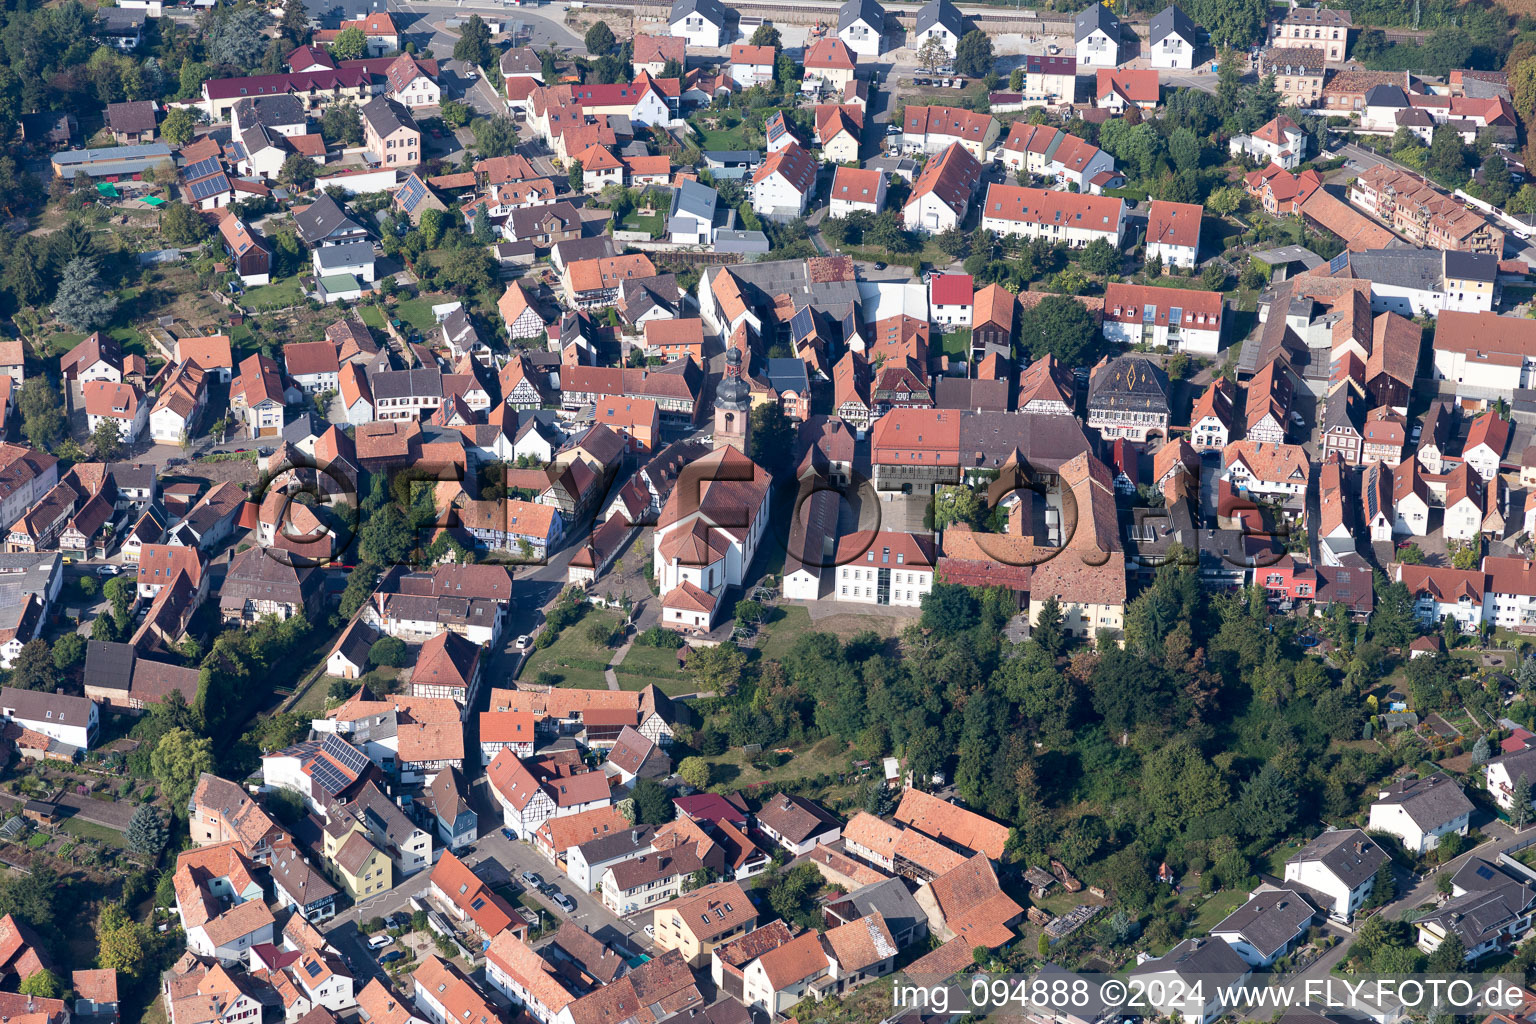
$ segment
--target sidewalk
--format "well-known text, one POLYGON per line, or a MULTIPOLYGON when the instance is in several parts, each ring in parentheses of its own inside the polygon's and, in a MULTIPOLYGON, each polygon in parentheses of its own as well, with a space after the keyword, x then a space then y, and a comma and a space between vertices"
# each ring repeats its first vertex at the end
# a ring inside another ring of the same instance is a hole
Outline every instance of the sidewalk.
POLYGON ((621 689, 614 670, 618 666, 622 663, 633 645, 633 639, 629 639, 619 648, 604 671, 604 676, 609 690, 617 691, 621 689))

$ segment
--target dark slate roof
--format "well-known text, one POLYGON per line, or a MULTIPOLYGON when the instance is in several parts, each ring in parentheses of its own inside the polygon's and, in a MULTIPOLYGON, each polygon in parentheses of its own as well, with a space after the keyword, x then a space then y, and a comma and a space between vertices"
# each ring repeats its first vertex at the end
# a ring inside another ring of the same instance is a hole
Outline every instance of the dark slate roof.
POLYGON ((412 116, 404 106, 386 96, 378 96, 362 107, 359 114, 371 125, 380 137, 386 137, 403 128, 419 131, 417 124, 412 116))
POLYGON ((876 0, 847 0, 839 10, 838 25, 839 32, 860 21, 865 22, 877 31, 883 31, 886 13, 876 0))
POLYGON ((1383 106, 1405 108, 1411 105, 1401 86, 1380 84, 1370 88, 1365 95, 1365 102, 1367 106, 1383 106))
POLYGON ((1100 29, 1112 40, 1118 42, 1121 37, 1121 28, 1119 19, 1114 13, 1100 3, 1094 3, 1074 16, 1074 37, 1077 42, 1081 42, 1096 29, 1100 29))
POLYGON ((1377 803, 1398 804, 1422 830, 1430 831, 1472 811, 1473 806, 1456 782, 1441 771, 1421 778, 1415 777, 1402 779, 1383 790, 1377 803))
POLYGON ((919 11, 916 17, 915 30, 919 37, 935 25, 941 25, 957 37, 964 35, 963 17, 950 0, 930 0, 919 11))
POLYGON ((726 19, 725 7, 717 0, 675 0, 671 8, 670 23, 675 23, 696 12, 703 16, 709 22, 717 26, 724 26, 726 19))
POLYGON ((1446 250, 1444 254, 1444 277, 1492 282, 1496 278, 1498 266, 1498 257, 1492 254, 1463 252, 1446 250))
POLYGON ((1473 858, 1456 873, 1452 881, 1456 889, 1465 890, 1464 894, 1449 900, 1416 921, 1416 925, 1436 924, 1460 937, 1466 948, 1472 949, 1494 938, 1528 912, 1536 900, 1536 886, 1481 858, 1473 858))
POLYGON ((1367 835, 1359 829, 1336 829, 1331 832, 1326 832, 1294 853, 1287 864, 1303 863, 1307 861, 1318 861, 1350 889, 1355 889, 1374 876, 1388 855, 1367 835))
POLYGON ((1142 357, 1128 355, 1117 357, 1095 367, 1090 376, 1088 409, 1114 409, 1118 411, 1151 411, 1166 414, 1168 410, 1168 387, 1166 375, 1157 365, 1142 357))
POLYGON ((1267 959, 1274 956, 1308 927, 1309 922, 1317 913, 1316 908, 1297 892, 1287 889, 1277 889, 1257 893, 1210 930, 1212 935, 1234 934, 1245 940, 1267 959))
POLYGON ((90 640, 87 644, 84 679, 86 685, 126 691, 130 689, 135 650, 132 644, 90 640))
POLYGON ((235 106, 242 127, 255 123, 271 126, 286 126, 307 123, 307 116, 303 106, 296 97, 288 95, 269 96, 243 99, 235 106))
POLYGON ((1232 984, 1249 972, 1249 968, 1228 943, 1215 939, 1192 938, 1182 941, 1163 957, 1146 961, 1131 971, 1131 977, 1151 975, 1171 971, 1186 979, 1200 979, 1206 985, 1232 984))
POLYGON ((1196 29, 1190 18, 1175 5, 1171 5, 1152 17, 1150 25, 1150 36, 1152 45, 1156 45, 1172 33, 1192 45, 1197 39, 1196 29))
POLYGON ((881 914, 893 934, 903 933, 926 922, 926 915, 901 879, 889 878, 862 887, 833 902, 828 908, 845 923, 877 912, 881 914))
POLYGON ((303 239, 312 245, 349 225, 359 230, 363 226, 350 216, 343 206, 328 194, 323 194, 312 205, 294 214, 295 223, 303 239))

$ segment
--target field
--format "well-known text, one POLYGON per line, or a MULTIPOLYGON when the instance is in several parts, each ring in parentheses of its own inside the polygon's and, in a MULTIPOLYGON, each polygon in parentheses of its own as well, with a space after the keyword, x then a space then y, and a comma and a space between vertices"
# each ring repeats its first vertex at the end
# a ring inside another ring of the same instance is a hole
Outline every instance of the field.
POLYGON ((533 652, 519 675, 524 682, 533 682, 542 671, 559 677, 557 685, 587 689, 606 689, 604 669, 612 658, 612 649, 592 642, 588 634, 592 622, 605 622, 613 629, 617 629, 620 620, 617 613, 593 610, 574 625, 565 629, 550 647, 533 652))

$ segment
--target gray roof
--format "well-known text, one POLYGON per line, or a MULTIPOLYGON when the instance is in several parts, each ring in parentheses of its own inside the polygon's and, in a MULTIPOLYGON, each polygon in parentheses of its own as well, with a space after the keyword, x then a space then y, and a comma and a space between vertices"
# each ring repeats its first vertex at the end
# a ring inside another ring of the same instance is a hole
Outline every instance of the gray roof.
POLYGON ((879 912, 893 935, 908 931, 916 926, 926 924, 926 915, 901 879, 889 878, 862 887, 833 902, 829 908, 846 922, 879 912))
POLYGON ((1409 248, 1368 250, 1348 254, 1348 263, 1352 276, 1386 286, 1420 290, 1434 290, 1441 285, 1442 257, 1438 250, 1409 248))
POLYGON ((1364 410, 1356 392, 1350 388, 1344 388, 1326 399, 1322 426, 1325 434, 1337 429, 1352 429, 1357 436, 1362 433, 1364 410))
POLYGON ((958 10, 950 0, 930 0, 917 13, 915 27, 916 34, 920 36, 936 25, 941 25, 958 38, 964 34, 964 19, 958 10))
POLYGON ((386 96, 378 96, 362 107, 360 113, 364 120, 371 124, 379 136, 386 137, 403 128, 419 132, 417 124, 408 110, 402 105, 386 96))
POLYGON ((1179 37, 1189 44, 1194 44, 1197 40, 1196 28, 1190 18, 1175 5, 1171 5, 1152 17, 1150 25, 1150 37, 1152 45, 1156 45, 1171 34, 1179 37))
POLYGON ((718 201, 718 194, 714 189, 693 180, 684 180, 677 189, 673 190, 671 216, 675 216, 680 212, 686 212, 706 221, 712 221, 718 201))
POLYGON ((1536 899, 1536 888, 1483 858, 1473 858, 1456 873, 1452 881, 1455 888, 1465 890, 1463 895, 1452 898, 1416 921, 1417 925, 1435 924, 1448 932, 1458 935, 1467 949, 1472 949, 1492 939, 1529 911, 1536 899))
POLYGON ((1376 871, 1387 861, 1387 854, 1367 835, 1357 829, 1336 829, 1332 832, 1326 832, 1294 853, 1287 864, 1296 864, 1317 861, 1349 889, 1356 889, 1376 875, 1376 871))
POLYGON ((326 246, 315 250, 315 257, 321 268, 325 270, 364 265, 371 265, 374 261, 372 242, 358 241, 332 246, 326 246))
POLYGON ((1498 270, 1498 257, 1489 253, 1475 253, 1446 250, 1443 254, 1444 260, 1444 277, 1457 279, 1493 282, 1496 278, 1498 270))
POLYGON ((1182 941, 1163 957, 1146 961, 1129 972, 1131 977, 1146 976, 1171 971, 1186 979, 1201 979, 1206 986, 1234 983, 1248 973, 1249 967, 1226 942, 1220 940, 1193 938, 1182 941))
POLYGON ((1369 89, 1365 95, 1365 102, 1367 106, 1382 106, 1406 108, 1411 105, 1401 86, 1380 84, 1369 89))
POLYGON ((6 717, 31 721, 47 721, 56 725, 87 726, 93 703, 87 698, 47 692, 4 687, 0 691, 0 710, 6 717))
POLYGON ((435 369, 412 369, 384 371, 370 375, 369 382, 376 402, 382 399, 430 396, 442 397, 442 372, 435 369))
POLYGON ((84 679, 86 685, 124 691, 130 690, 135 650, 132 644, 90 640, 87 644, 84 679))
POLYGON ((1230 933, 1244 940, 1262 954, 1266 960, 1276 955, 1308 927, 1318 910, 1297 892, 1287 889, 1274 889, 1255 894, 1241 907, 1235 910, 1210 930, 1213 937, 1230 933))
POLYGON ((728 270, 741 285, 748 305, 764 308, 772 307, 779 295, 788 295, 797 310, 807 303, 822 311, 831 311, 840 319, 850 304, 857 304, 860 296, 857 281, 811 281, 808 262, 802 259, 753 262, 709 269, 706 273, 705 287, 713 284, 715 276, 728 270))
POLYGON ((803 360, 795 358, 770 358, 765 361, 767 378, 774 389, 779 391, 793 390, 804 394, 809 387, 806 365, 803 360))
POLYGON ((999 469, 1015 451, 1034 469, 1053 474, 1065 463, 1092 449, 1077 417, 1024 412, 967 412, 962 414, 960 424, 960 449, 962 466, 980 469, 999 469))
POLYGON ((328 194, 323 194, 313 204, 294 214, 294 220, 301 236, 306 242, 312 245, 350 225, 353 230, 364 230, 363 226, 350 216, 343 206, 328 194))
POLYGON ((675 23, 694 13, 698 13, 712 24, 723 27, 726 22, 726 14, 724 6, 717 0, 675 0, 671 8, 670 23, 675 23))
POLYGON ((839 32, 861 21, 867 24, 877 32, 883 31, 886 13, 876 0, 847 0, 839 10, 838 27, 839 32))
POLYGON ((763 155, 760 151, 752 150, 705 150, 702 154, 708 164, 723 165, 731 163, 744 163, 753 164, 762 162, 763 155))
POLYGON ((253 123, 275 126, 301 125, 307 123, 307 116, 303 106, 296 97, 287 94, 243 99, 236 104, 235 110, 243 127, 253 123))
POLYGON ((733 229, 722 229, 715 232, 715 251, 741 254, 748 253, 767 253, 770 248, 765 232, 733 229))
POLYGON ((147 14, 145 10, 133 9, 104 8, 97 11, 97 20, 100 27, 106 34, 119 35, 137 34, 142 31, 146 24, 147 14))
POLYGON ((617 250, 611 235, 604 234, 596 236, 564 240, 554 244, 553 250, 563 264, 584 260, 607 257, 617 255, 617 250))
POLYGON ((1117 411, 1153 411, 1165 414, 1169 411, 1167 378, 1161 368, 1143 357, 1131 355, 1117 357, 1095 367, 1090 376, 1088 409, 1113 409, 1117 411))
POLYGON ((97 165, 113 163, 134 164, 149 167, 170 159, 172 154, 171 148, 163 143, 147 143, 147 144, 99 148, 82 150, 73 150, 52 154, 51 161, 57 167, 68 167, 80 165, 97 165))
POLYGON ((1118 43, 1121 38, 1121 28, 1119 19, 1114 13, 1100 3, 1094 3, 1074 16, 1074 39, 1080 43, 1096 29, 1100 29, 1113 41, 1118 43))
POLYGON ((1383 790, 1377 803, 1386 804, 1398 804, 1422 830, 1430 831, 1471 813, 1473 806, 1456 782, 1441 771, 1421 778, 1413 777, 1402 779, 1383 790))

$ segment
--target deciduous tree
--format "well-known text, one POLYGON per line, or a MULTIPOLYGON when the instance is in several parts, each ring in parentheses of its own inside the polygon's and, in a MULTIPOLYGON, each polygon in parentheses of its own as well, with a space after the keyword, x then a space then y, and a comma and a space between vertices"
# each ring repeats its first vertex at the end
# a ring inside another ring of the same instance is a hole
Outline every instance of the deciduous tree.
POLYGON ((367 38, 362 29, 354 25, 340 31, 330 46, 331 55, 338 61, 360 59, 365 55, 367 48, 367 38))

